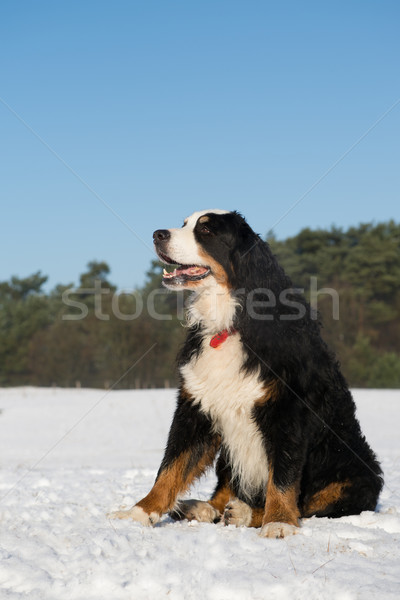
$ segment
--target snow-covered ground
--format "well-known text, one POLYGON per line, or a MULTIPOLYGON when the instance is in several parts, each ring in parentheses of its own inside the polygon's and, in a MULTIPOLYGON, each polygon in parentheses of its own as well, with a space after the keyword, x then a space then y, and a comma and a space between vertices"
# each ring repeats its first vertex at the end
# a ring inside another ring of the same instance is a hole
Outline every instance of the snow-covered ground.
MULTIPOLYGON (((400 599, 400 591, 400 391, 355 390, 359 418, 367 438, 382 462, 386 483, 377 511, 335 520, 313 518, 304 522, 299 535, 280 540, 260 539, 256 530, 186 522, 173 523, 167 516, 154 529, 145 528, 133 522, 109 520, 105 514, 123 505, 130 506, 150 490, 160 462, 175 402, 174 390, 116 391, 17 388, 0 390, 0 600, 20 598, 58 600, 157 600, 164 598, 179 600, 202 599, 209 600, 301 600, 400 599)), ((211 474, 194 486, 191 496, 206 499, 213 487, 215 477, 211 474)))

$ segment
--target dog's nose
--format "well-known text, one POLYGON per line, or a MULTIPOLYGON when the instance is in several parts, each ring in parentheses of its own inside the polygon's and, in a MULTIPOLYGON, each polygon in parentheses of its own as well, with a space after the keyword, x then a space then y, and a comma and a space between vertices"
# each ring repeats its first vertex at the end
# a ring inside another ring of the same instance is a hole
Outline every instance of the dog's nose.
POLYGON ((160 230, 156 230, 153 234, 153 238, 154 242, 159 242, 168 240, 170 238, 170 234, 169 230, 163 229, 158 229, 160 230))

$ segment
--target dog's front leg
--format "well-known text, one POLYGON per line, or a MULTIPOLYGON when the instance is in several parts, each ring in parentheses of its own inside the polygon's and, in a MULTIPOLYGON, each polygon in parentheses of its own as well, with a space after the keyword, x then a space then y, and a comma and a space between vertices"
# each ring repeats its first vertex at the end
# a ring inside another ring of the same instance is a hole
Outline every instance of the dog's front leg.
POLYGON ((155 524, 162 515, 174 507, 180 495, 184 493, 196 478, 203 474, 206 469, 213 463, 220 444, 219 437, 212 432, 211 424, 209 420, 187 396, 181 392, 170 431, 165 454, 153 487, 147 496, 141 500, 129 510, 112 513, 110 517, 124 519, 132 519, 148 526, 155 524))
POLYGON ((298 532, 300 513, 298 507, 298 483, 296 482, 283 487, 278 485, 274 479, 274 474, 271 468, 267 486, 266 501, 262 523, 262 528, 260 534, 263 537, 282 538, 294 534, 298 532))
POLYGON ((264 537, 281 538, 298 532, 300 514, 298 503, 300 484, 305 458, 307 443, 307 408, 297 402, 297 396, 292 395, 291 390, 285 389, 278 398, 271 402, 267 402, 256 409, 255 416, 264 437, 269 468, 264 513, 262 518, 260 535, 264 537))

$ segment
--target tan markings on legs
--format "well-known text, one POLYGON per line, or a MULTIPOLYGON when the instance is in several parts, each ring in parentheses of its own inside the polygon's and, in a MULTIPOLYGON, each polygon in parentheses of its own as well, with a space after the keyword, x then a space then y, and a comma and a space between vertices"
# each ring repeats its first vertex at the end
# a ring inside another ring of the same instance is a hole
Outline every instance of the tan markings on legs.
POLYGON ((262 523, 264 525, 271 522, 276 522, 287 523, 293 525, 298 526, 298 521, 300 514, 297 504, 298 494, 298 485, 290 487, 285 490, 281 490, 273 483, 273 472, 271 468, 270 470, 267 488, 265 510, 262 523))
POLYGON ((136 504, 149 514, 153 512, 161 514, 167 511, 173 504, 178 493, 184 489, 183 473, 187 459, 185 455, 181 455, 172 465, 160 473, 153 487, 147 495, 136 504))
POLYGON ((279 489, 275 484, 273 480, 273 471, 271 467, 267 487, 265 510, 262 522, 262 527, 260 533, 261 537, 276 538, 282 538, 297 533, 299 524, 298 520, 300 515, 297 504, 298 494, 298 485, 292 486, 284 490, 279 489))
POLYGON ((212 497, 209 501, 209 504, 214 508, 219 511, 219 513, 223 514, 225 507, 228 503, 233 494, 228 484, 215 491, 212 497))
POLYGON ((250 527, 258 528, 262 526, 262 523, 264 515, 264 509, 258 508, 253 508, 252 513, 252 519, 249 526, 250 527))
POLYGON ((347 481, 343 482, 335 482, 330 484, 312 496, 306 503, 302 512, 304 517, 309 517, 316 514, 325 512, 328 507, 333 505, 343 497, 345 490, 349 487, 350 483, 347 481))
POLYGON ((204 473, 207 467, 213 463, 217 450, 217 443, 207 451, 196 465, 186 474, 187 468, 190 458, 190 452, 183 453, 167 468, 160 473, 152 489, 147 496, 137 503, 146 513, 150 514, 154 512, 160 515, 167 512, 174 506, 178 495, 185 492, 194 480, 204 473))

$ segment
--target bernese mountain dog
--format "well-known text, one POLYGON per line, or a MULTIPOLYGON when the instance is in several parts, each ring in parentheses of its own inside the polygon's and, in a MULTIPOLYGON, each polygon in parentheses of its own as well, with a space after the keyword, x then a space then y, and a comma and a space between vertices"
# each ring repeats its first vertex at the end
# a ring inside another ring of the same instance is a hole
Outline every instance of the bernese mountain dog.
POLYGON ((130 509, 113 513, 113 517, 132 519, 146 525, 154 525, 165 512, 174 517, 260 528, 260 535, 267 537, 282 537, 299 532, 300 519, 315 516, 338 517, 375 509, 383 483, 381 467, 360 429, 353 399, 337 362, 320 336, 320 324, 300 291, 296 290, 266 243, 254 232, 239 213, 220 210, 195 212, 185 220, 182 228, 160 229, 154 232, 155 249, 162 262, 175 267, 169 272, 164 269, 163 284, 171 290, 192 290, 188 308, 188 335, 178 358, 180 390, 164 456, 153 487, 147 496, 130 509), (210 501, 181 499, 192 483, 214 464, 218 480, 210 501))

